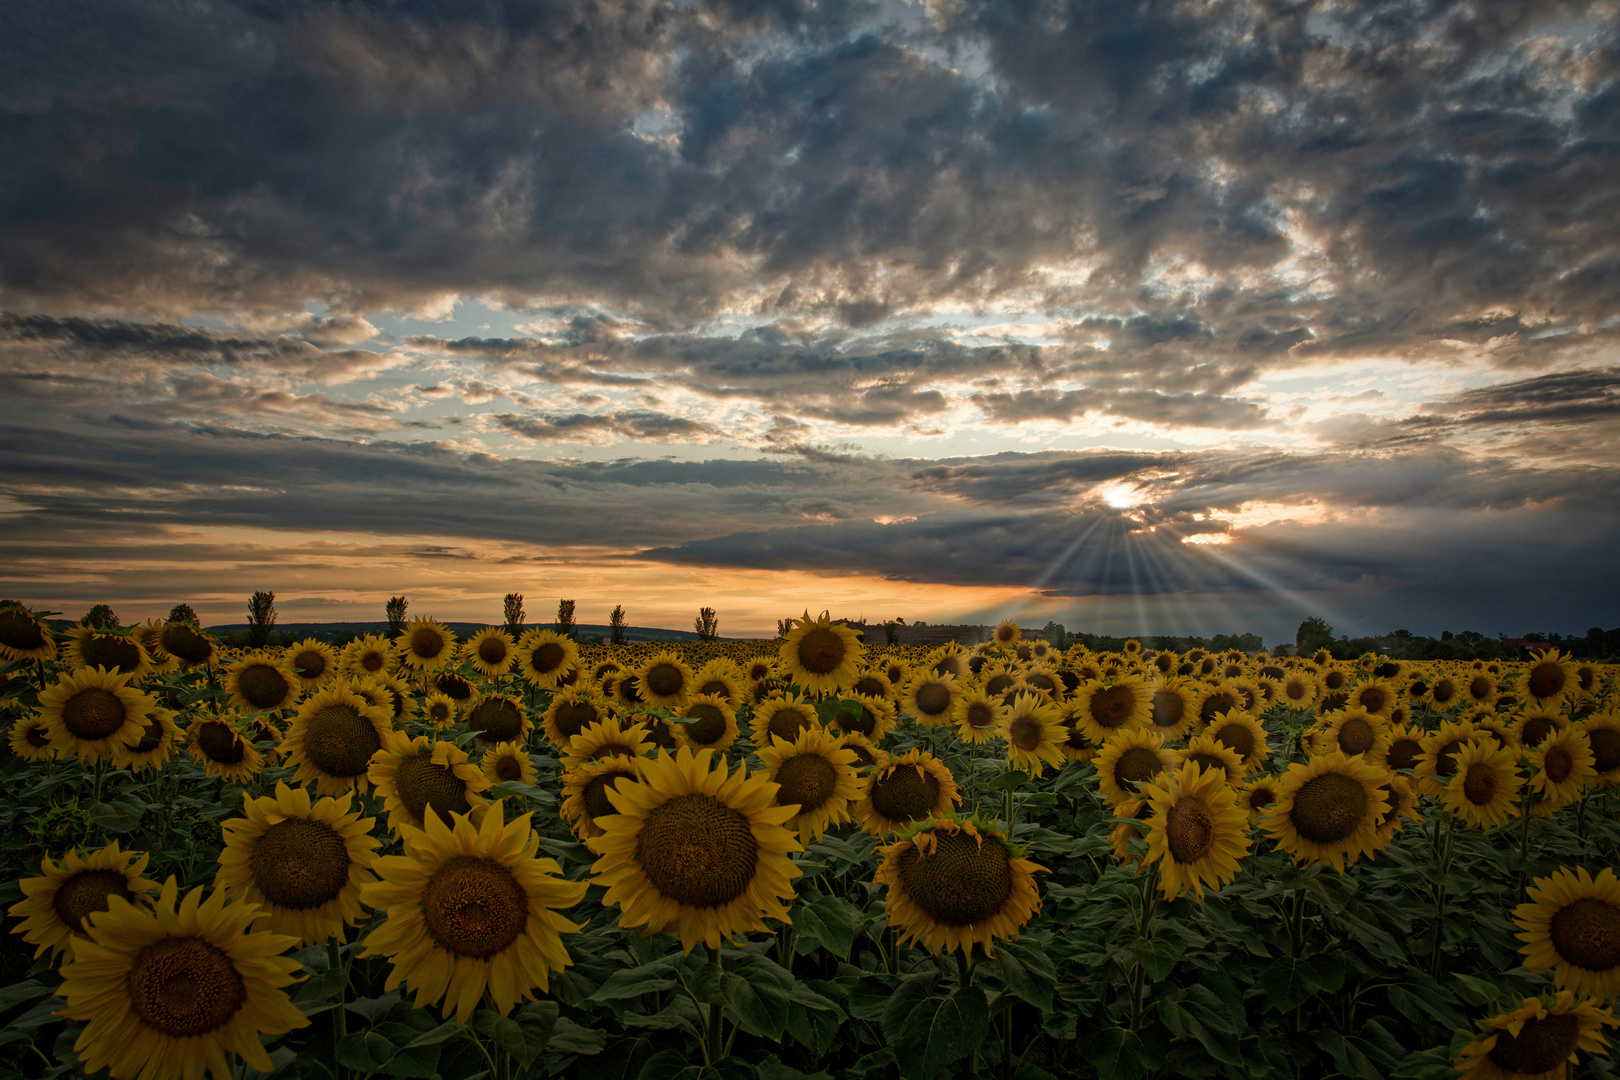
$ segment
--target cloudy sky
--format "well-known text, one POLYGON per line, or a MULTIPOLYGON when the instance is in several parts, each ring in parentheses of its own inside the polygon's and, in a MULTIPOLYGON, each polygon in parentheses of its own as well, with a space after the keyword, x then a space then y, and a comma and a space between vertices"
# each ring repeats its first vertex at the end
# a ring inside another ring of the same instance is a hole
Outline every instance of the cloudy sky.
POLYGON ((687 625, 700 603, 720 609, 722 633, 761 632, 803 608, 874 618, 1047 621, 1111 633, 1254 630, 1279 641, 1310 613, 1348 632, 1558 629, 1620 623, 1620 3, 1276 0, 553 0, 543 3, 63 3, 6 5, 0 31, 0 594, 76 615, 105 599, 128 621, 188 600, 213 621, 240 621, 246 594, 272 588, 284 620, 374 619, 391 593, 440 618, 496 620, 507 590, 545 617, 567 595, 590 623, 623 602, 634 624, 687 625))

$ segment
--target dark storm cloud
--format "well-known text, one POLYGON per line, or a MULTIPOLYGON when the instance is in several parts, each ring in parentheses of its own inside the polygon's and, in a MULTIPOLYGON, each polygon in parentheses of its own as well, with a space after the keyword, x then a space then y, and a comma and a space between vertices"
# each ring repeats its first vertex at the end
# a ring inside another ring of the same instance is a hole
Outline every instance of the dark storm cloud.
POLYGON ((613 414, 526 415, 498 414, 490 417, 500 428, 528 439, 551 442, 590 441, 606 435, 650 442, 691 441, 702 438, 712 438, 720 434, 712 425, 673 415, 642 410, 629 410, 613 414))

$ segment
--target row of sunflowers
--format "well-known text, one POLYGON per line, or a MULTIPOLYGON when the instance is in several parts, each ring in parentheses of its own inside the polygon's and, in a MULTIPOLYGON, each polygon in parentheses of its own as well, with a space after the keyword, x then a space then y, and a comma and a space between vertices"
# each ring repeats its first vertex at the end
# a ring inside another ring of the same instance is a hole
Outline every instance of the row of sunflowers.
POLYGON ((8 729, 0 835, 8 923, 0 1034, 22 1076, 177 1077, 766 1077, 1513 1077, 1609 1076, 1606 1034, 1620 990, 1619 670, 1542 652, 1526 663, 1359 661, 1188 651, 1056 649, 1004 622, 982 646, 868 647, 857 627, 806 613, 780 641, 584 647, 553 631, 454 633, 430 618, 335 648, 311 639, 283 649, 227 650, 192 622, 56 631, 26 607, 0 605, 0 703, 8 729))

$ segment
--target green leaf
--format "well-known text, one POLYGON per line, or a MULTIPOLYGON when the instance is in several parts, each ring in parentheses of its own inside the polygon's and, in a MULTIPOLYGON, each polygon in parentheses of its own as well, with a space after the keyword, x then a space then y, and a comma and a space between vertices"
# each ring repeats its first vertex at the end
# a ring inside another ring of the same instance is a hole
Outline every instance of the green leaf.
POLYGON ((605 1035, 599 1031, 581 1026, 565 1017, 558 1017, 552 1034, 547 1046, 549 1051, 587 1056, 601 1053, 606 1043, 605 1035))
POLYGON ((743 954, 743 961, 725 973, 721 983, 721 993, 729 1014, 747 1033, 779 1040, 786 1023, 793 996, 794 979, 787 971, 768 959, 752 954, 743 954))
POLYGON ((1297 1007, 1318 992, 1336 992, 1344 983, 1344 965, 1328 957, 1318 957, 1310 960, 1282 957, 1273 961, 1262 971, 1257 984, 1265 994, 1269 1005, 1280 1012, 1287 1012, 1297 1007))
POLYGON ((601 1002, 634 998, 646 993, 653 993, 671 989, 678 984, 669 962, 660 961, 655 963, 615 972, 607 981, 592 994, 589 1000, 601 1002))
POLYGON ((332 1001, 349 986, 349 974, 346 968, 340 967, 330 968, 308 979, 300 985, 294 1000, 297 1002, 332 1001))
POLYGON ((381 1070, 394 1056, 397 1048, 389 1040, 373 1031, 348 1034, 338 1043, 336 1057, 339 1064, 365 1073, 381 1070))
POLYGON ((1014 942, 1003 942, 996 947, 996 972, 1009 991, 1026 1002, 1046 1012, 1050 1012, 1053 1006, 1053 994, 1057 979, 1056 969, 1050 956, 1042 949, 1014 942))
POLYGON ((0 1013, 18 1005, 50 994, 52 990, 35 980, 29 980, 0 988, 0 1013))
POLYGON ((983 785, 986 789, 996 791, 1017 791, 1029 785, 1032 781, 1030 774, 1009 767, 983 785))
POLYGON ((846 901, 833 897, 823 897, 807 904, 802 904, 792 912, 794 932, 797 936, 795 950, 799 955, 808 955, 820 948, 840 959, 847 960, 863 919, 862 912, 846 901))
POLYGON ((1098 1075, 1112 1080, 1141 1080, 1145 1076, 1142 1041, 1136 1032, 1111 1026, 1104 1029, 1085 1052, 1085 1056, 1096 1070, 1098 1075))
POLYGON ((407 1043, 401 1045, 401 1049, 418 1049, 438 1046, 456 1034, 460 1027, 454 1020, 446 1021, 415 1037, 407 1043))
POLYGON ((948 995, 937 995, 932 992, 939 975, 937 971, 911 977, 902 982, 885 1010, 881 1026, 900 1063, 902 1075, 920 1080, 931 1080, 941 1069, 965 1056, 982 1043, 989 1029, 990 1013, 983 990, 978 985, 961 988, 948 995))
POLYGON ((1371 1063, 1361 1051, 1346 1041, 1340 1033, 1331 1029, 1323 1029, 1316 1034, 1316 1043, 1332 1057, 1339 1071, 1350 1077, 1359 1077, 1363 1080, 1383 1080, 1383 1073, 1371 1063))
POLYGON ((1152 981, 1161 981, 1169 975, 1186 948, 1186 941, 1161 937, 1143 938, 1138 937, 1130 946, 1130 951, 1152 981))
POLYGON ((361 1016, 369 1023, 376 1023, 391 1010, 400 1000, 401 994, 396 990, 375 998, 361 998, 347 1003, 346 1007, 348 1012, 361 1016))

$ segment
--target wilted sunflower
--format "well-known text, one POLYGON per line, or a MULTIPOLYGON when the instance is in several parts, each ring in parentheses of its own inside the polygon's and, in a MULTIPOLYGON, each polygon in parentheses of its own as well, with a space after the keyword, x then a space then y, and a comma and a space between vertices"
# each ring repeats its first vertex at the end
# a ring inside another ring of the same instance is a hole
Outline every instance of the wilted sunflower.
POLYGON ((200 886, 180 900, 177 882, 172 876, 162 886, 153 910, 111 895, 108 909, 88 918, 88 938, 74 941, 73 959, 61 968, 62 982, 56 993, 67 1003, 58 1015, 86 1023, 73 1046, 87 1075, 108 1067, 114 1080, 198 1080, 207 1070, 220 1080, 233 1076, 227 1054, 239 1054, 248 1067, 268 1074, 274 1067, 260 1039, 309 1025, 309 1020, 281 989, 295 981, 300 962, 281 955, 298 943, 295 937, 248 929, 264 912, 255 904, 227 901, 224 892, 216 890, 204 901, 200 886))
POLYGON ((1511 725, 1509 729, 1512 744, 1525 750, 1530 750, 1539 746, 1554 732, 1568 725, 1569 721, 1560 711, 1550 707, 1532 705, 1527 708, 1511 725))
POLYGON ((529 754, 522 743, 504 742, 487 747, 480 761, 480 769, 491 786, 506 782, 514 782, 533 786, 537 781, 537 773, 529 754))
POLYGON ((1268 775, 1260 775, 1252 777, 1237 789, 1237 796, 1240 804, 1245 810, 1248 823, 1252 826, 1260 818, 1268 813, 1277 799, 1279 790, 1279 782, 1276 777, 1268 775))
POLYGON ((796 814, 782 824, 796 832, 801 842, 819 840, 827 828, 849 820, 851 804, 860 798, 862 785, 855 752, 845 747, 842 739, 815 725, 800 732, 794 741, 774 740, 772 745, 756 750, 755 755, 765 766, 764 778, 780 787, 775 797, 777 806, 796 806, 796 814))
POLYGON ((322 795, 341 795, 358 788, 363 794, 368 788, 367 772, 372 755, 377 751, 392 728, 385 711, 349 689, 348 683, 336 682, 306 698, 291 721, 282 745, 287 765, 295 769, 295 783, 314 784, 322 795))
POLYGON ((1388 772, 1361 759, 1334 751, 1291 766, 1280 779, 1276 804, 1260 824, 1277 842, 1278 847, 1302 861, 1317 860, 1340 872, 1362 855, 1371 855, 1377 850, 1376 823, 1390 808, 1383 788, 1388 772))
POLYGON ((679 709, 679 715, 691 719, 690 723, 678 723, 675 728, 681 745, 697 750, 708 748, 722 753, 735 742, 739 734, 735 711, 723 697, 705 694, 693 697, 679 709))
POLYGON ((602 830, 596 823, 596 819, 619 813, 604 793, 606 788, 624 783, 639 782, 642 758, 614 757, 584 764, 563 774, 561 778, 560 814, 580 839, 601 834, 602 830))
POLYGON ((1542 793, 1542 797, 1534 808, 1543 815, 1550 814, 1580 798, 1595 775, 1594 758, 1586 730, 1578 725, 1569 725, 1549 736, 1539 748, 1528 751, 1526 755, 1532 773, 1529 783, 1530 790, 1542 793))
POLYGON ((925 751, 913 749, 871 772, 864 780, 854 814, 865 830, 880 839, 902 832, 912 824, 936 814, 949 814, 960 799, 956 782, 945 764, 925 751))
POLYGON ((1611 786, 1620 785, 1620 713, 1609 711, 1594 714, 1580 722, 1587 734, 1594 758, 1594 785, 1611 786))
POLYGON ((504 822, 502 800, 486 812, 477 827, 468 816, 456 815, 453 824, 431 814, 424 829, 404 828, 405 855, 380 858, 374 866, 380 880, 362 888, 361 902, 386 912, 386 921, 370 930, 362 957, 387 956, 391 964, 384 991, 407 985, 418 1009, 442 1002, 442 1014, 465 1026, 487 990, 497 1012, 505 1017, 517 1003, 549 988, 549 975, 572 964, 561 936, 581 928, 557 913, 582 901, 587 885, 565 879, 554 859, 536 857, 539 841, 528 814, 504 822))
POLYGON ((1435 732, 1421 738, 1422 752, 1417 760, 1415 771, 1421 793, 1437 799, 1443 798, 1447 784, 1456 771, 1456 756, 1463 746, 1484 736, 1473 725, 1464 722, 1446 721, 1435 732))
POLYGON ((309 637, 301 642, 286 647, 283 654, 282 663, 295 677, 304 690, 316 690, 337 675, 337 655, 330 645, 309 637))
POLYGON ((397 836, 407 827, 424 828, 430 808, 448 824, 453 814, 472 815, 488 806, 487 801, 478 793, 492 786, 486 777, 453 742, 443 740, 432 742, 424 735, 413 738, 402 732, 390 732, 372 759, 367 774, 378 795, 386 800, 390 828, 397 836))
POLYGON ((232 663, 227 670, 225 685, 231 706, 246 713, 272 712, 291 707, 298 698, 302 685, 294 672, 282 666, 281 659, 262 652, 255 652, 246 655, 232 663))
POLYGON ((960 695, 960 689, 955 675, 947 673, 943 674, 924 668, 915 673, 906 684, 901 701, 902 710, 916 718, 918 725, 931 728, 948 725, 960 695))
POLYGON ((491 626, 478 632, 462 646, 461 654, 479 673, 490 679, 499 678, 510 669, 516 654, 516 647, 512 638, 500 628, 491 626))
POLYGON ((19 717, 14 723, 8 738, 8 745, 13 754, 27 761, 35 762, 51 760, 58 754, 51 743, 49 725, 37 715, 19 717))
POLYGON ((396 654, 391 644, 381 635, 365 635, 356 639, 346 647, 342 667, 350 678, 360 678, 387 675, 394 666, 396 654))
POLYGON ((245 785, 263 770, 264 758, 243 731, 241 718, 229 713, 214 717, 203 713, 193 718, 186 728, 187 748, 191 759, 204 766, 206 775, 245 785))
POLYGON ((1370 761, 1382 761, 1392 738, 1390 724, 1384 716, 1360 706, 1351 705, 1330 714, 1324 718, 1327 722, 1321 741, 1328 750, 1337 750, 1349 756, 1364 756, 1370 761))
POLYGON ((39 694, 38 717, 46 725, 52 746, 62 755, 74 755, 82 762, 91 764, 113 758, 116 747, 133 745, 141 739, 146 726, 146 717, 155 705, 147 695, 129 685, 129 677, 97 668, 82 668, 60 678, 39 694))
POLYGON ((1382 789, 1390 807, 1375 824, 1375 848, 1381 851, 1404 827, 1403 817, 1422 824, 1424 820, 1418 805, 1418 798, 1408 777, 1392 773, 1386 776, 1382 789))
POLYGON ((857 679, 865 649, 856 630, 844 624, 831 622, 827 611, 813 620, 807 610, 784 638, 779 648, 779 669, 790 681, 813 694, 829 694, 849 689, 857 679))
POLYGON ((1186 764, 1193 764, 1222 776, 1227 784, 1234 785, 1240 782, 1247 773, 1239 753, 1207 733, 1191 738, 1185 747, 1173 751, 1177 764, 1166 772, 1173 773, 1186 764))
POLYGON ((0 660, 19 662, 53 660, 57 657, 56 645, 48 625, 27 608, 13 602, 0 604, 0 660))
POLYGON ((1515 815, 1516 802, 1524 782, 1518 771, 1519 754, 1498 748, 1488 740, 1477 740, 1462 747, 1456 755, 1456 770, 1447 783, 1442 802, 1446 809, 1476 828, 1486 829, 1507 824, 1515 815))
POLYGON ((842 707, 834 713, 827 726, 831 729, 848 734, 860 734, 874 743, 881 742, 893 729, 897 713, 893 704, 886 699, 858 696, 852 699, 854 705, 842 707))
POLYGON ((887 885, 886 917, 903 942, 917 941, 933 952, 971 954, 976 944, 993 957, 993 940, 1016 940, 1023 926, 1042 908, 1032 874, 1046 869, 1022 857, 1023 851, 988 821, 941 813, 931 816, 882 849, 883 861, 874 875, 874 884, 887 885))
POLYGON ((290 787, 278 781, 273 796, 255 798, 243 792, 244 817, 222 821, 224 845, 214 886, 228 896, 248 900, 264 909, 263 926, 275 933, 292 935, 308 946, 344 936, 344 926, 354 926, 361 919, 360 888, 375 879, 371 871, 378 841, 369 835, 374 819, 362 817, 349 796, 312 800, 307 789, 290 787))
POLYGON ((116 839, 108 846, 83 854, 76 848, 67 852, 58 863, 47 856, 40 861, 43 876, 23 879, 18 884, 25 899, 13 905, 7 914, 22 920, 12 931, 37 948, 34 955, 70 953, 74 936, 85 937, 85 916, 109 910, 109 898, 115 895, 140 904, 150 903, 148 894, 156 890, 158 884, 141 876, 149 862, 147 853, 122 851, 116 839))
POLYGON ((1243 774, 1257 770, 1270 756, 1266 731, 1259 721, 1246 712, 1234 710, 1217 716, 1205 727, 1202 733, 1232 750, 1238 757, 1242 765, 1243 774))
MULTIPOLYGON (((625 723, 615 716, 610 716, 597 724, 589 725, 571 739, 568 747, 561 756, 561 765, 564 770, 575 768, 587 762, 612 756, 637 757, 653 752, 657 747, 645 738, 646 730, 642 725, 625 723)), ((735 738, 735 721, 731 730, 735 738)))
POLYGON ((1152 721, 1154 697, 1153 692, 1142 677, 1131 674, 1108 685, 1095 681, 1087 682, 1078 688, 1068 706, 1070 719, 1093 744, 1101 745, 1115 733, 1148 724, 1152 721))
POLYGON ((1060 768, 1067 762, 1063 747, 1069 735, 1058 707, 1035 694, 1019 693, 1003 714, 1000 721, 1000 734, 1007 744, 1007 760, 1017 768, 1034 776, 1042 775, 1047 765, 1060 768))
POLYGON ((620 926, 648 934, 671 933, 680 935, 684 954, 700 942, 713 949, 745 932, 770 930, 765 918, 792 923, 786 901, 793 897, 792 879, 801 873, 789 855, 803 846, 784 824, 796 814, 796 808, 774 805, 777 786, 740 768, 733 771, 709 749, 695 753, 684 747, 675 754, 641 760, 642 780, 602 790, 618 814, 595 819, 602 833, 585 841, 597 857, 591 882, 608 887, 602 904, 621 908, 620 926))
POLYGON ((421 718, 427 723, 437 729, 443 729, 455 725, 460 717, 457 705, 448 695, 441 693, 433 693, 425 696, 421 709, 421 718))
POLYGON ((957 738, 971 745, 982 745, 1000 737, 1001 721, 1006 708, 998 699, 977 688, 969 688, 961 694, 955 706, 953 717, 957 738))
POLYGON ((1250 842, 1246 834, 1247 815, 1221 768, 1209 769, 1190 759, 1139 787, 1140 796, 1149 803, 1146 863, 1158 862, 1161 888, 1166 898, 1173 900, 1184 891, 1192 891, 1201 902, 1205 884, 1217 890, 1237 876, 1240 859, 1249 851, 1250 842))
POLYGON ((490 691, 478 697, 466 711, 465 722, 480 742, 487 744, 514 741, 525 741, 534 726, 519 701, 515 698, 490 691))
POLYGON ((1187 731, 1196 716, 1197 701, 1195 695, 1179 677, 1166 676, 1155 679, 1150 685, 1151 694, 1148 727, 1157 732, 1167 741, 1177 739, 1187 731))
POLYGON ((1578 1061, 1577 1050, 1607 1054, 1602 1026, 1616 1026, 1615 1017, 1589 1000, 1577 1004, 1573 994, 1566 990, 1558 993, 1550 1005, 1541 998, 1524 998, 1520 1007, 1486 1020, 1482 1026, 1483 1036, 1463 1048, 1453 1066, 1462 1072, 1461 1080, 1564 1080, 1570 1063, 1578 1061))
POLYGON ((795 741, 799 733, 812 726, 817 726, 817 715, 813 703, 795 695, 770 698, 758 705, 753 712, 752 724, 757 741, 767 744, 778 737, 789 742, 795 741))
POLYGON ((675 651, 664 651, 654 655, 637 669, 636 684, 640 696, 647 704, 674 710, 682 706, 694 691, 695 673, 675 651))
POLYGON ((457 654, 455 636, 448 627, 430 617, 412 618, 394 639, 394 646, 402 664, 413 671, 436 671, 453 662, 457 654))
POLYGON ((164 624, 158 636, 159 643, 164 651, 185 665, 190 666, 203 665, 211 668, 217 660, 218 650, 214 639, 199 627, 189 622, 172 620, 164 624))
POLYGON ((1094 761, 1100 793, 1116 810, 1128 800, 1137 797, 1138 785, 1176 764, 1174 753, 1164 747, 1162 738, 1155 732, 1144 729, 1131 729, 1114 734, 1102 744, 1094 761))
POLYGON ((70 669, 102 667, 111 672, 126 675, 133 681, 138 681, 148 673, 151 666, 148 654, 138 638, 121 631, 97 629, 82 623, 66 631, 68 639, 63 649, 62 662, 70 669))
POLYGON ((747 680, 732 660, 726 657, 716 657, 702 666, 694 675, 694 693, 698 695, 712 695, 724 698, 733 709, 742 703, 747 680))
POLYGON ((1573 691, 1579 688, 1579 679, 1574 662, 1554 648, 1533 654, 1530 662, 1514 683, 1515 689, 1524 703, 1546 706, 1557 706, 1573 691))
POLYGON ((571 675, 577 672, 579 663, 578 647, 572 639, 555 631, 534 629, 524 633, 516 648, 517 669, 526 681, 540 689, 555 690, 571 675))
POLYGON ((1584 867, 1575 870, 1560 868, 1547 877, 1535 879, 1527 894, 1531 902, 1519 905, 1515 911, 1525 968, 1538 975, 1553 967, 1556 987, 1609 1002, 1620 997, 1620 879, 1613 868, 1603 868, 1595 878, 1584 867))

